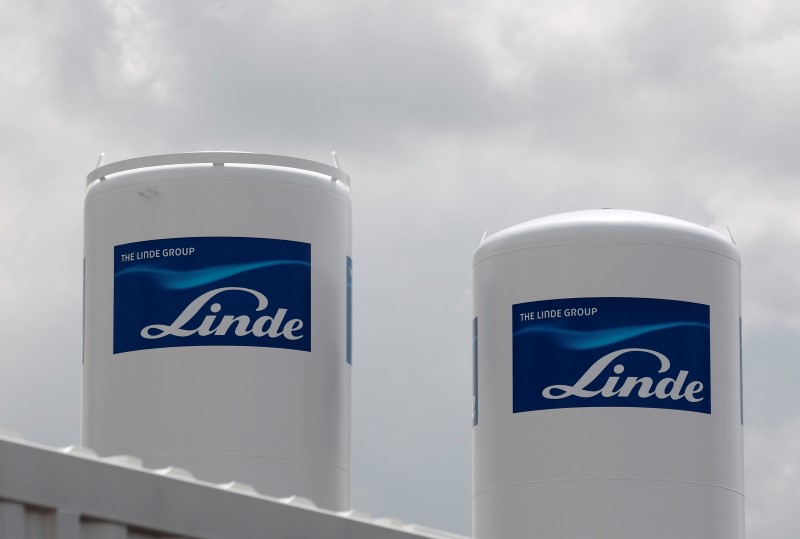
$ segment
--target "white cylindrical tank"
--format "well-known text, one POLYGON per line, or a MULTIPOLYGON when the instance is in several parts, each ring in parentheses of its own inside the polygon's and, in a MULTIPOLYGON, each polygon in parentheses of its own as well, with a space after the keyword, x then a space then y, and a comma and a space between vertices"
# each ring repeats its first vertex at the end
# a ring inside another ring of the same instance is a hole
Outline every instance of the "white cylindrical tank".
POLYGON ((230 152, 202 152, 145 157, 109 164, 89 173, 85 204, 85 289, 82 442, 102 455, 127 454, 141 457, 149 468, 176 466, 190 470, 197 478, 214 482, 242 481, 253 485, 262 493, 274 496, 301 495, 328 509, 343 510, 350 508, 350 348, 351 213, 349 178, 341 169, 310 161, 280 156, 230 152))
POLYGON ((473 446, 473 533, 479 539, 553 538, 676 539, 731 539, 744 537, 740 320, 740 257, 730 239, 700 226, 672 218, 634 211, 596 210, 554 215, 512 227, 484 239, 475 252, 473 266, 475 332, 473 446))

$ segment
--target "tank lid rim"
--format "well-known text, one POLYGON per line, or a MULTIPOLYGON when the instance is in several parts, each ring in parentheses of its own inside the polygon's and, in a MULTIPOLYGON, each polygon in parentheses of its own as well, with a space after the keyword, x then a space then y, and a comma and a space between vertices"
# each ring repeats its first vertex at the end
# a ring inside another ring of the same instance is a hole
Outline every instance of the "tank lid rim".
POLYGON ((96 168, 87 175, 87 186, 97 180, 102 180, 111 174, 155 167, 175 165, 205 164, 220 165, 230 164, 263 165, 290 168, 314 172, 331 177, 332 179, 340 182, 350 188, 350 176, 342 170, 323 163, 305 159, 278 155, 228 151, 202 151, 194 152, 164 154, 133 158, 115 162, 96 168))
POLYGON ((675 247, 698 248, 719 253, 740 262, 740 256, 737 248, 731 239, 718 232, 692 222, 658 214, 631 210, 598 209, 569 212, 551 215, 518 224, 501 230, 481 241, 474 253, 473 265, 484 259, 506 252, 546 246, 577 244, 625 244, 629 243, 670 245, 675 247))

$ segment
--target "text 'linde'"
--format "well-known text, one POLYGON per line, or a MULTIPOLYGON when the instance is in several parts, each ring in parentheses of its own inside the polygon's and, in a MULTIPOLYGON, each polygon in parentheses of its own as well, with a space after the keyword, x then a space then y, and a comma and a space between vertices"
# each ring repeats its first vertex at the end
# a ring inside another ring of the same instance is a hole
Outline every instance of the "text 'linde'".
POLYGON ((257 300, 256 312, 265 311, 269 303, 266 296, 255 290, 239 287, 225 287, 209 291, 196 298, 182 311, 170 325, 154 324, 144 327, 141 331, 141 337, 148 339, 158 339, 166 336, 187 337, 195 334, 199 336, 224 336, 233 325, 236 336, 252 335, 256 337, 266 337, 273 338, 283 337, 290 340, 298 340, 304 336, 298 332, 303 328, 303 321, 297 318, 286 321, 287 309, 278 308, 272 316, 264 315, 251 320, 250 316, 244 314, 236 315, 223 315, 219 321, 217 315, 222 309, 222 304, 217 302, 212 303, 207 310, 214 314, 206 315, 197 327, 189 328, 185 327, 195 316, 199 314, 212 298, 225 292, 236 291, 248 293, 254 296, 257 300))
MULTIPOLYGON (((572 385, 554 384, 543 389, 542 396, 548 399, 561 399, 569 397, 588 398, 599 396, 608 398, 619 397, 629 397, 638 388, 637 394, 639 398, 648 398, 680 400, 684 399, 690 402, 702 402, 703 383, 699 381, 686 382, 689 372, 682 369, 675 378, 664 377, 657 381, 650 377, 628 377, 620 384, 620 376, 608 376, 601 389, 586 389, 596 381, 602 382, 602 376, 613 362, 624 355, 633 352, 642 352, 657 357, 661 363, 658 373, 665 373, 670 367, 670 362, 666 355, 652 350, 637 348, 628 348, 609 353, 599 359, 572 385)), ((613 373, 619 375, 624 372, 624 364, 618 363, 612 369, 613 373)))

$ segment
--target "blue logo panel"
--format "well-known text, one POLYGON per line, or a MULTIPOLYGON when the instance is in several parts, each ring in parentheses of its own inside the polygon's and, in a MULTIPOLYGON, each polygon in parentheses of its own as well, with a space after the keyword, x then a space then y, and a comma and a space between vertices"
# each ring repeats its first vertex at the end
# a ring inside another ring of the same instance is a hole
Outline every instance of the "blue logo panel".
POLYGON ((157 348, 189 346, 252 346, 311 351, 311 244, 274 239, 237 237, 191 237, 145 241, 114 246, 114 353, 157 348))
POLYGON ((634 407, 671 409, 711 414, 710 361, 710 310, 708 305, 663 299, 606 297, 547 300, 513 305, 513 412, 585 407, 634 407))

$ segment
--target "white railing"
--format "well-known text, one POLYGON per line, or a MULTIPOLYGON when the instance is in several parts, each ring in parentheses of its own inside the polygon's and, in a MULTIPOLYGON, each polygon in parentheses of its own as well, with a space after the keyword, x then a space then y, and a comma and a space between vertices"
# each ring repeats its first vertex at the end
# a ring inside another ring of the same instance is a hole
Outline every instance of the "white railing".
POLYGON ((173 538, 234 539, 242 538, 299 539, 466 539, 461 536, 387 518, 377 518, 355 511, 337 513, 318 508, 309 500, 297 497, 278 499, 262 495, 247 485, 235 482, 217 485, 197 480, 187 471, 175 468, 153 470, 142 467, 140 458, 125 456, 100 458, 90 449, 74 446, 58 449, 25 441, 9 433, 0 433, 0 539, 117 539, 173 538))

